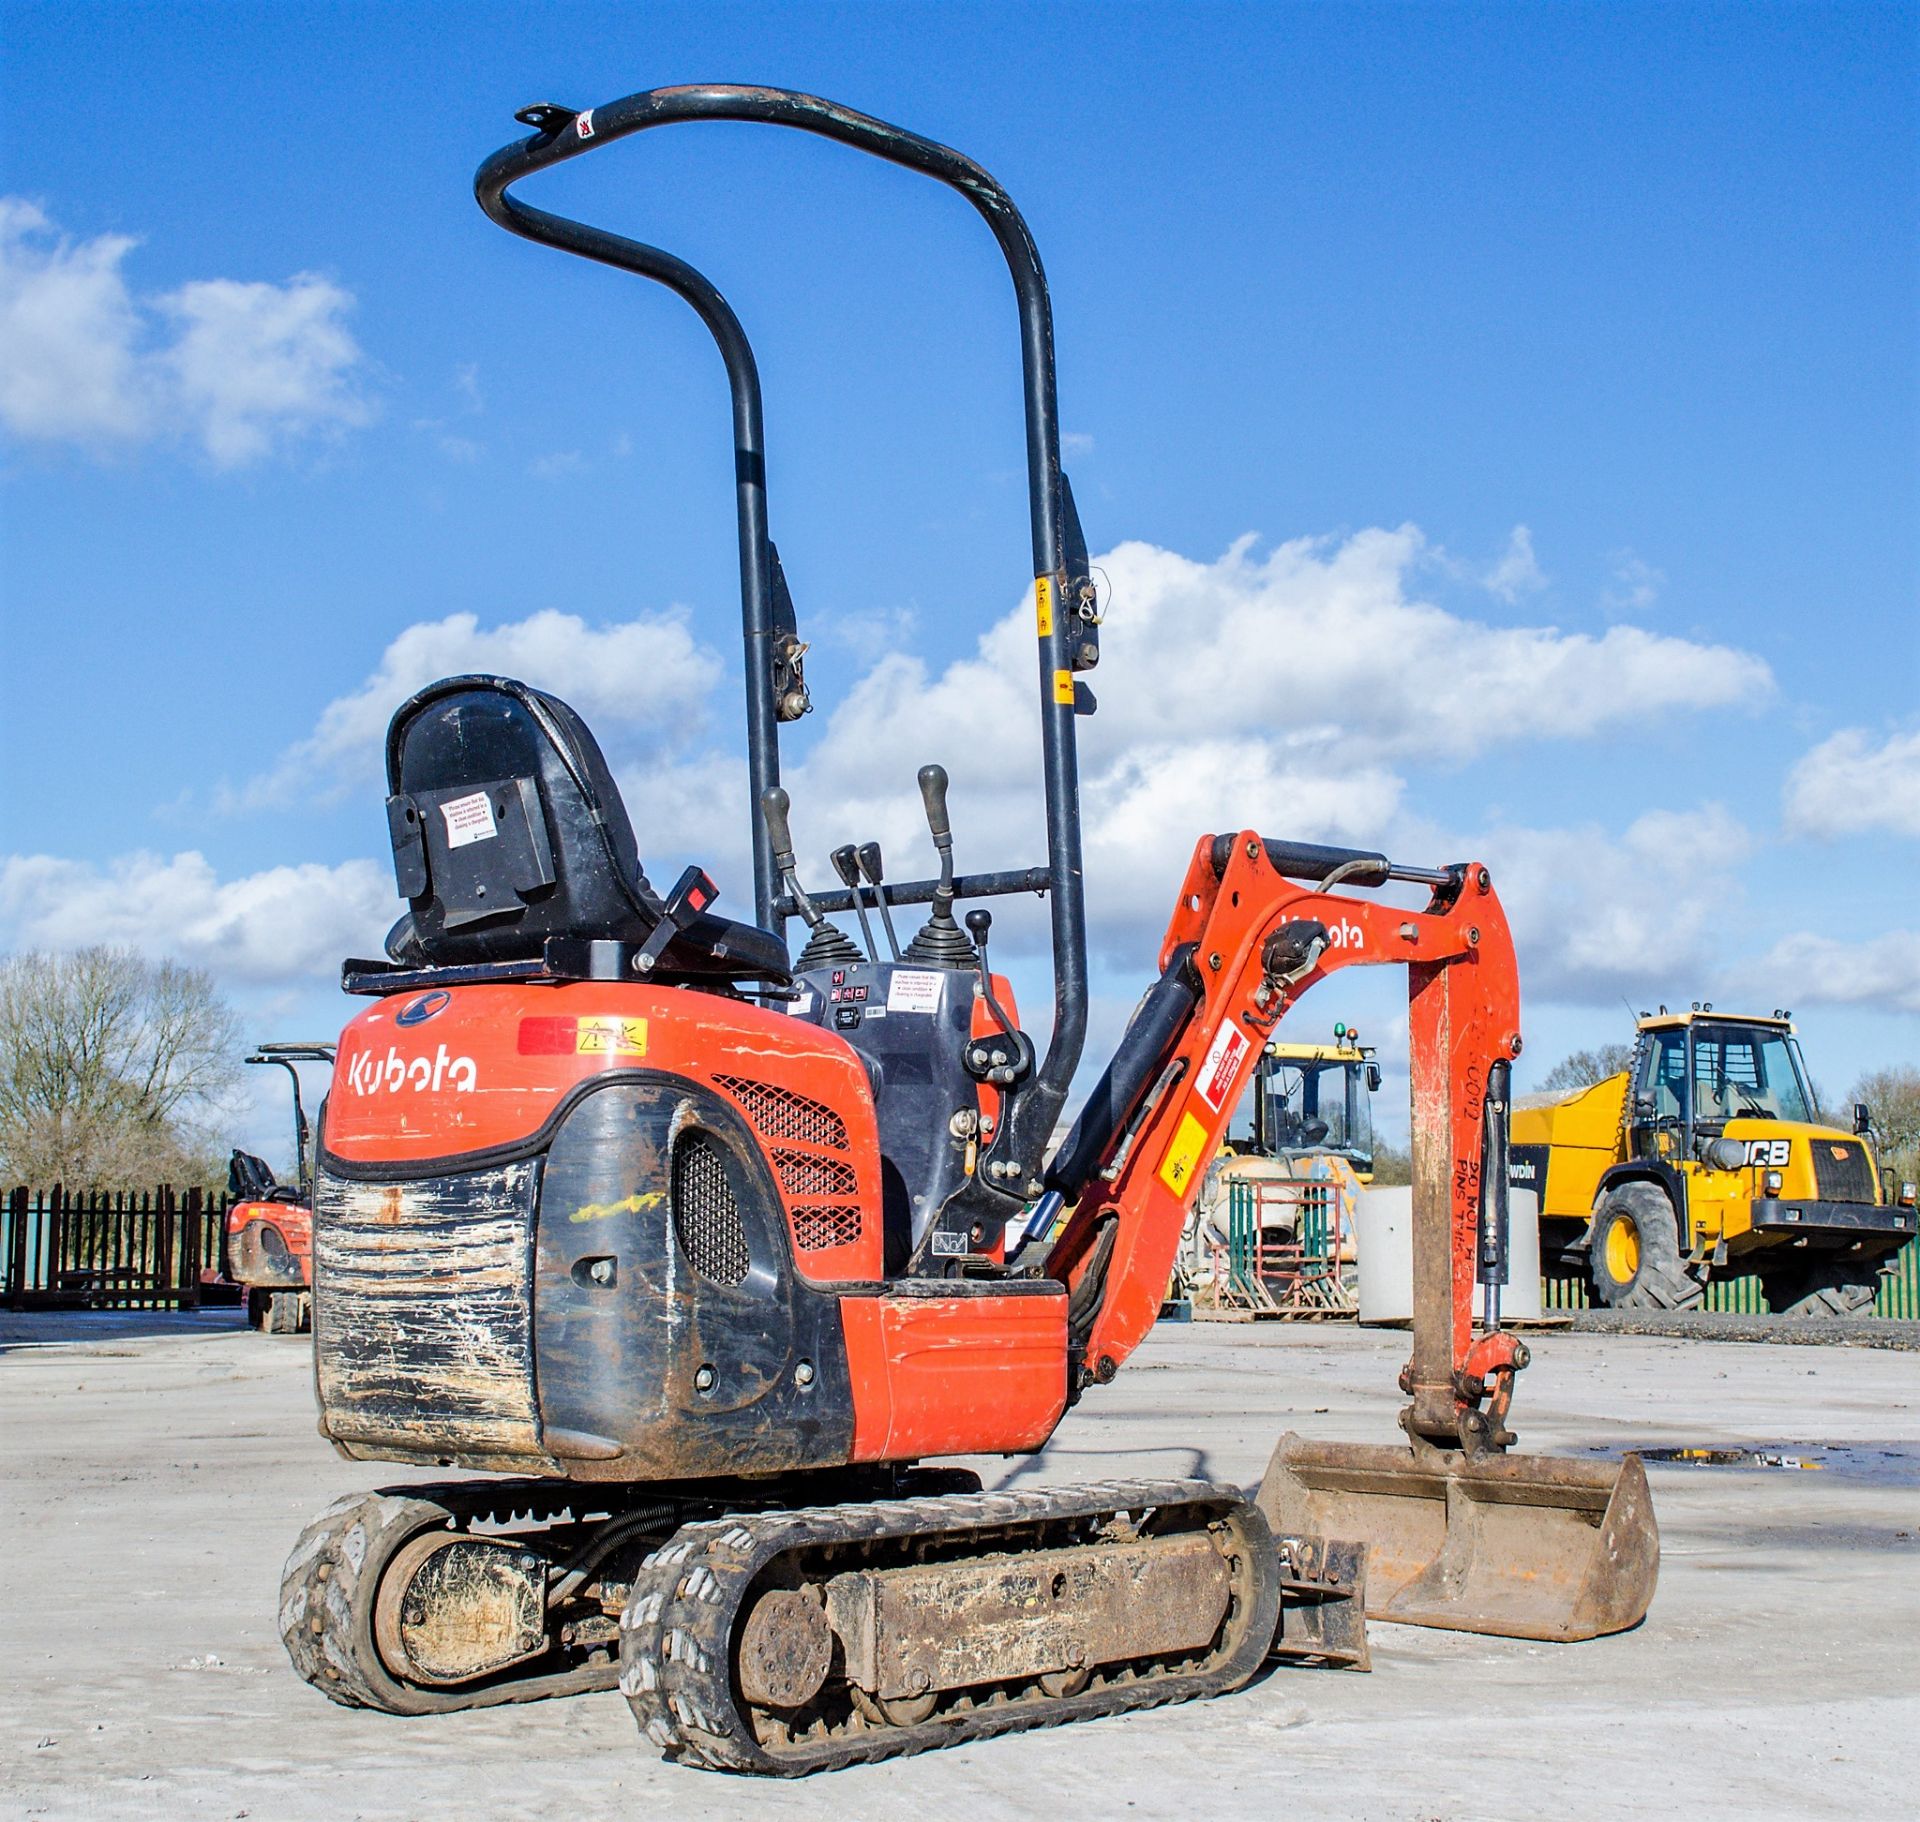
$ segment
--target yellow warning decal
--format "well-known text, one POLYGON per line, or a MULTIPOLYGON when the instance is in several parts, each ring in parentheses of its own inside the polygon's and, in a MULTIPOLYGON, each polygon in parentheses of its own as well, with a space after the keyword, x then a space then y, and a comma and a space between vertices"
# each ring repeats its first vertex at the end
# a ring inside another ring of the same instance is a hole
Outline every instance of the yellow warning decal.
POLYGON ((1075 684, 1073 674, 1069 669, 1057 669, 1053 674, 1053 698, 1056 703, 1071 706, 1075 703, 1075 684))
POLYGON ((1207 1143, 1206 1129, 1192 1113, 1185 1113, 1182 1118, 1173 1141, 1163 1159, 1158 1173, 1161 1179, 1174 1194, 1184 1196, 1188 1184, 1199 1164, 1207 1143))
POLYGON ((1054 628, 1052 577, 1043 575, 1035 579, 1036 621, 1038 636, 1044 638, 1050 636, 1054 628))
POLYGON ((583 1054, 646 1056, 647 1052, 648 1024, 646 1019, 600 1017, 578 1019, 575 1052, 583 1054))

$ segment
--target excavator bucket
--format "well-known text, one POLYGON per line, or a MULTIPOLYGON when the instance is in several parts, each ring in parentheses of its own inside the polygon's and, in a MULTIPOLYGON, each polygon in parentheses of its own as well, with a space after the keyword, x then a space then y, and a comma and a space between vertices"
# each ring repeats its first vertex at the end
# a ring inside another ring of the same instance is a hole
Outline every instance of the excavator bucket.
POLYGON ((1621 1631, 1638 1623, 1648 1610, 1658 1574, 1659 1541, 1644 1467, 1632 1453, 1618 1463, 1521 1455, 1467 1456, 1387 1445, 1315 1443, 1288 1432, 1273 1456, 1256 1501, 1278 1539, 1317 1533, 1367 1544, 1367 1615, 1370 1619, 1564 1643, 1621 1631))

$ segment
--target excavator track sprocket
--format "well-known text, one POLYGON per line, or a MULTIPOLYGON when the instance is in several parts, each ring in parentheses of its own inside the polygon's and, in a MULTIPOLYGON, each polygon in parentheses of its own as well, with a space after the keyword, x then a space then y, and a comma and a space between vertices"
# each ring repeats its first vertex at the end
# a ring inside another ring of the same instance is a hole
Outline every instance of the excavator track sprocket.
POLYGON ((1020 1730, 1227 1692, 1250 1680, 1274 1644, 1281 1598, 1279 1558, 1264 1518, 1237 1490, 1205 1481, 1104 1482, 1072 1489, 934 1497, 723 1517, 684 1525, 637 1571, 621 1623, 621 1686, 643 1731, 669 1758, 711 1769, 790 1777, 1020 1730))

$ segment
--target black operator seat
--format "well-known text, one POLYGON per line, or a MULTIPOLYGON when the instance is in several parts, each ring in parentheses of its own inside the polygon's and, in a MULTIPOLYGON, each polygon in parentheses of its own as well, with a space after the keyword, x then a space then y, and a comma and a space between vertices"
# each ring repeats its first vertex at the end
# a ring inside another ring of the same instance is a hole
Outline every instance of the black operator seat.
MULTIPOLYGON (((643 871, 631 821, 600 748, 581 718, 561 700, 512 679, 470 674, 436 682, 409 699, 394 715, 387 738, 388 814, 398 888, 410 907, 387 936, 386 951, 402 967, 452 966, 541 960, 549 937, 644 944, 666 911, 643 871)), ((704 912, 672 938, 648 979, 702 982, 791 978, 785 943, 767 930, 704 912)))

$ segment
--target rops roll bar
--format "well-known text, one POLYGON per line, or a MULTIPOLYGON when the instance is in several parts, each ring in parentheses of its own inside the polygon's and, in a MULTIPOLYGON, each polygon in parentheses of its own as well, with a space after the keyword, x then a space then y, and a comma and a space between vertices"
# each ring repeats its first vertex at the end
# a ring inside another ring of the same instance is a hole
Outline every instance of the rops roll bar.
MULTIPOLYGON (((1068 586, 1085 568, 1085 551, 1060 459, 1050 299, 1040 258, 1027 225, 1005 190, 975 162, 931 140, 817 97, 758 86, 694 85, 646 91, 583 112, 542 103, 516 113, 535 133, 494 153, 476 173, 475 194, 489 218, 520 236, 652 279, 684 298, 710 330, 727 369, 734 422, 751 802, 779 780, 778 640, 793 627, 768 530, 762 411, 757 369, 740 323, 717 289, 693 267, 663 250, 532 207, 508 193, 521 178, 648 128, 692 120, 755 122, 808 131, 934 178, 964 195, 990 227, 1009 267, 1019 306, 1033 571, 1035 575, 1054 990, 1054 1030, 1046 1057, 1026 1101, 1041 1145, 1064 1098, 1084 1043, 1087 992, 1085 926, 1074 719, 1076 654, 1085 633, 1073 624, 1068 586)), ((779 895, 768 829, 751 812, 756 920, 777 929, 791 909, 779 895)), ((1016 876, 1031 890, 1034 871, 1016 876)))

